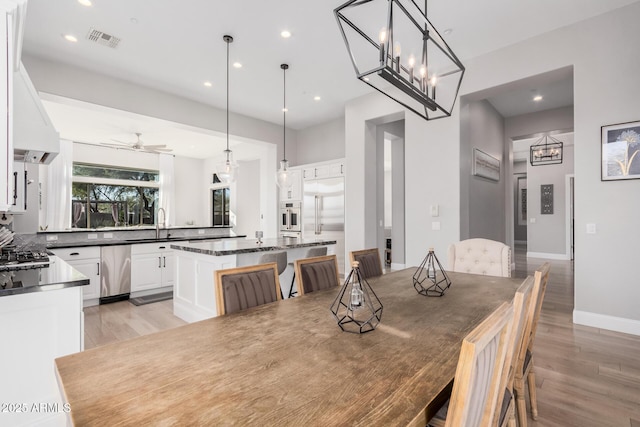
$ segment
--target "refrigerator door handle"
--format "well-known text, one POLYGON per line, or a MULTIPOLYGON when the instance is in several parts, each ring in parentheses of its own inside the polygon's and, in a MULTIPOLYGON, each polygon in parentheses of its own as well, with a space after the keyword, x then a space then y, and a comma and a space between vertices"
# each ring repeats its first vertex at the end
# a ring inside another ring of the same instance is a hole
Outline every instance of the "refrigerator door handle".
POLYGON ((286 229, 289 230, 291 229, 291 211, 292 210, 288 209, 286 211, 286 229))

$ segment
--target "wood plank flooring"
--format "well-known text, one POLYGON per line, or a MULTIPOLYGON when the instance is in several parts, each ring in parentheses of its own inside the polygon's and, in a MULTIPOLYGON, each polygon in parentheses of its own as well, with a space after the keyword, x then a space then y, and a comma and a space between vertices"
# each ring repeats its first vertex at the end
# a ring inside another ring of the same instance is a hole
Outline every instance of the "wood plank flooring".
MULTIPOLYGON (((573 298, 573 264, 568 261, 550 260, 551 266, 550 278, 539 324, 534 350, 539 417, 536 422, 529 418, 528 426, 625 427, 640 427, 640 337, 572 324, 573 298)), ((173 315, 172 300, 139 306, 135 306, 127 301, 85 309, 85 348, 91 348, 179 326, 186 323, 173 315)), ((526 248, 517 245, 514 252, 516 264, 515 276, 523 278, 532 272, 546 260, 525 258, 526 248)))

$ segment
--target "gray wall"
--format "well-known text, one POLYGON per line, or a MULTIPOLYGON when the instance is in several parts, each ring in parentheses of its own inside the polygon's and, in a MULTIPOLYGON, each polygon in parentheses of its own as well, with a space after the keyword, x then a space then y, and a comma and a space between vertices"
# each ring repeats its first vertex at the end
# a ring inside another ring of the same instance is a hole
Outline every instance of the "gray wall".
MULTIPOLYGON (((572 174, 574 170, 573 148, 569 149, 565 146, 565 159, 562 165, 531 166, 527 160, 526 165, 526 170, 528 182, 528 217, 537 219, 535 223, 528 222, 526 229, 527 239, 518 238, 514 233, 521 233, 523 227, 513 227, 513 240, 527 240, 527 251, 533 254, 548 254, 559 257, 568 257, 566 249, 565 196, 565 174, 572 174), (554 203, 556 208, 553 215, 540 215, 540 184, 550 184, 554 182, 554 203), (545 174, 549 174, 549 182, 545 182, 545 174)), ((505 119, 505 142, 510 149, 512 140, 540 133, 558 130, 574 129, 574 108, 571 106, 512 117, 505 119)), ((512 207, 516 205, 515 193, 510 193, 507 205, 512 207)))
MULTIPOLYGON (((640 238, 640 228, 635 226, 640 208, 640 197, 629 196, 640 194, 640 180, 602 182, 600 175, 601 125, 637 120, 637 101, 640 97, 640 87, 637 83, 637 71, 640 67, 640 55, 632 55, 640 38, 640 27, 636 22, 640 12, 640 1, 612 12, 559 29, 465 61, 466 73, 461 89, 462 95, 475 93, 518 80, 573 66, 575 118, 575 194, 576 220, 575 301, 574 322, 640 335, 640 311, 636 308, 640 297, 636 268, 638 251, 634 245, 640 238), (596 224, 596 234, 586 234, 586 224, 596 224), (611 78, 611 64, 616 64, 615 78, 611 78), (594 28, 607 28, 607 31, 594 31, 594 28)), ((369 201, 367 151, 371 137, 369 124, 389 115, 405 115, 405 156, 406 192, 411 195, 405 202, 406 238, 406 264, 415 265, 423 258, 426 247, 433 246, 438 255, 445 253, 449 244, 460 239, 460 156, 461 110, 457 102, 450 118, 427 122, 380 94, 370 94, 348 102, 345 111, 345 152, 348 174, 346 189, 346 250, 362 249, 369 236, 368 224, 363 220, 369 201), (425 216, 426 209, 435 202, 440 203, 441 230, 432 230, 425 216)))
POLYGON ((295 165, 305 164, 330 160, 341 158, 345 157, 345 126, 344 117, 315 126, 298 131, 297 138, 296 149, 297 157, 295 165))
POLYGON ((460 239, 475 238, 485 238, 497 241, 505 242, 505 214, 504 209, 506 184, 504 162, 504 120, 488 101, 461 102, 460 141, 460 181, 461 185, 460 198, 460 239), (495 181, 473 175, 473 152, 476 148, 500 160, 500 181, 495 181))

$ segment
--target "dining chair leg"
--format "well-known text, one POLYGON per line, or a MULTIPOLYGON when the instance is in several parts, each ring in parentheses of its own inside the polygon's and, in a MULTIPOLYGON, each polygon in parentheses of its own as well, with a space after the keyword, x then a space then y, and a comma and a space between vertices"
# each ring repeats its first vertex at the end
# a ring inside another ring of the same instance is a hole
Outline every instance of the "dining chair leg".
POLYGON ((516 406, 518 418, 518 427, 527 427, 527 417, 525 397, 524 389, 524 385, 521 381, 525 380, 521 380, 516 382, 520 384, 514 384, 514 390, 516 401, 516 406))
MULTIPOLYGON (((538 416, 537 402, 536 393, 536 388, 535 377, 534 366, 531 366, 531 368, 527 378, 531 410, 533 420, 537 420, 538 416)), ((533 361, 530 362, 533 363, 533 361)))
POLYGON ((292 279, 288 296, 288 298, 290 298, 296 295, 298 291, 294 291, 295 273, 295 271, 294 271, 292 279))

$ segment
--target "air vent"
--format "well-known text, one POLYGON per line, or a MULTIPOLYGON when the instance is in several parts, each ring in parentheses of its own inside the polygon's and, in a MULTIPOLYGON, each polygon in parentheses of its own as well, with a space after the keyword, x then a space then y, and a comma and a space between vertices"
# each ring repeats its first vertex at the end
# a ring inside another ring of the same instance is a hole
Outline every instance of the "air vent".
POLYGON ((87 39, 93 42, 112 48, 116 48, 120 42, 120 38, 114 36, 95 29, 91 28, 87 35, 87 39))

